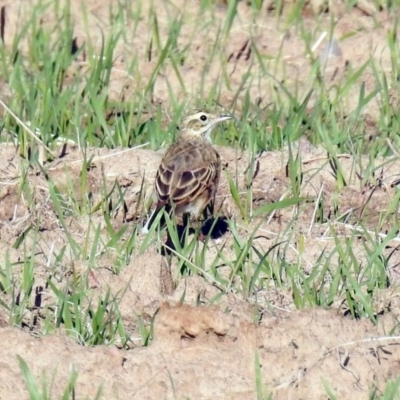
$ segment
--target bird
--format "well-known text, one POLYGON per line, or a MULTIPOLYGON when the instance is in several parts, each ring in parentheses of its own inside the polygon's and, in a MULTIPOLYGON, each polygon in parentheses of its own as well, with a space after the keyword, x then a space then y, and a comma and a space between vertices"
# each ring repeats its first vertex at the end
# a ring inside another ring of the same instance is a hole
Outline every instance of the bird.
POLYGON ((216 114, 203 110, 195 110, 184 118, 180 127, 176 142, 168 148, 162 159, 155 177, 153 200, 155 208, 141 232, 147 234, 160 212, 164 212, 159 221, 160 228, 165 225, 164 211, 170 215, 176 215, 183 214, 183 219, 186 223, 190 217, 198 218, 207 208, 213 205, 218 187, 221 173, 221 157, 212 142, 211 135, 214 127, 218 124, 234 118, 229 114, 216 114))

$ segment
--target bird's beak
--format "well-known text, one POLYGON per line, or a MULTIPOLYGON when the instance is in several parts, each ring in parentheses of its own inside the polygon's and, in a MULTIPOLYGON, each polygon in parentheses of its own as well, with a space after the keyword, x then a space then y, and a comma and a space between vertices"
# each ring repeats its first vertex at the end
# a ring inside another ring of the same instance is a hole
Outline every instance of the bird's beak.
POLYGON ((234 116, 229 114, 222 114, 224 115, 220 115, 216 118, 216 122, 222 122, 227 120, 234 119, 234 116))

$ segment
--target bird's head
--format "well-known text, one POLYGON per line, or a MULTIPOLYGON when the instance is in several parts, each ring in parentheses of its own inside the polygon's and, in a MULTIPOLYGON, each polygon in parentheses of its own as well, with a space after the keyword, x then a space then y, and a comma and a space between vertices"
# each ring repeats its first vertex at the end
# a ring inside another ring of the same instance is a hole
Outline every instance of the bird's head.
POLYGON ((207 141, 211 142, 211 134, 213 129, 218 123, 232 119, 233 119, 233 116, 228 114, 216 114, 206 111, 201 110, 197 110, 187 115, 185 118, 184 118, 180 127, 180 135, 187 137, 193 137, 200 138, 207 141))

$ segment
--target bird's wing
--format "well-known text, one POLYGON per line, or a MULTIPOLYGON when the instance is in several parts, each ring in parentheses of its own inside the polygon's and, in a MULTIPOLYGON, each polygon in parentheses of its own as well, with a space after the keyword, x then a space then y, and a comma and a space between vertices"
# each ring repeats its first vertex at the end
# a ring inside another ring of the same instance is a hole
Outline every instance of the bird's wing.
POLYGON ((156 176, 156 189, 159 205, 172 202, 177 205, 186 204, 195 200, 218 184, 220 173, 220 158, 213 146, 202 142, 199 142, 194 145, 189 143, 178 143, 170 148, 161 163, 156 176))

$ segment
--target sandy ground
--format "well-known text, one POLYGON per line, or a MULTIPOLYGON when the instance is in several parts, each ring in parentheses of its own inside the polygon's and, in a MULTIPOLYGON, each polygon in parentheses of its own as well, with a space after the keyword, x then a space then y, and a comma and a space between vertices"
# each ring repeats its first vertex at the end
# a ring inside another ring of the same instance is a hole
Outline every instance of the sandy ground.
MULTIPOLYGON (((99 257, 92 277, 91 294, 94 298, 109 289, 115 296, 124 291, 119 308, 124 325, 133 338, 138 335, 137 316, 150 317, 158 311, 154 323, 154 340, 149 347, 134 346, 123 350, 113 346, 82 347, 61 329, 52 335, 37 337, 38 326, 30 332, 10 326, 8 313, 0 306, 0 335, 2 346, 0 364, 0 399, 22 399, 28 397, 18 364, 17 355, 22 355, 39 383, 45 375, 49 383, 53 380, 52 397, 58 399, 73 368, 79 373, 75 399, 93 398, 101 384, 103 399, 256 399, 256 368, 261 368, 262 387, 276 399, 326 399, 329 386, 340 399, 366 398, 375 387, 379 394, 387 381, 397 377, 400 358, 399 341, 386 337, 397 324, 400 313, 397 290, 399 256, 396 241, 392 242, 386 252, 393 252, 388 270, 392 286, 382 292, 375 311, 380 317, 376 327, 368 320, 352 320, 341 304, 334 304, 331 310, 315 309, 296 310, 290 292, 272 287, 260 294, 260 303, 237 293, 227 294, 216 307, 197 306, 198 298, 205 305, 220 292, 206 277, 196 275, 179 279, 174 289, 165 290, 164 259, 153 244, 144 254, 138 255, 117 274, 112 273, 113 257, 108 254, 99 257), (178 304, 185 292, 185 305, 178 304)), ((68 243, 50 200, 45 178, 37 171, 28 171, 27 182, 34 200, 32 208, 19 192, 22 161, 13 145, 1 145, 0 154, 0 261, 8 254, 13 263, 24 256, 24 249, 16 249, 11 246, 31 222, 40 221, 39 241, 44 247, 35 257, 35 288, 41 288, 43 307, 55 300, 45 285, 50 273, 47 267, 50 247, 55 253, 68 243)), ((143 203, 137 200, 143 179, 145 192, 149 196, 155 172, 162 153, 139 149, 89 149, 89 153, 94 156, 88 179, 94 205, 100 200, 104 176, 109 189, 116 181, 126 190, 125 199, 127 214, 117 212, 112 222, 114 229, 137 222, 137 209, 141 214, 143 203)), ((370 15, 373 9, 364 1, 350 12, 344 12, 339 3, 334 11, 339 18, 335 33, 339 38, 351 31, 358 32, 339 43, 342 54, 331 60, 325 72, 332 83, 346 76, 348 63, 358 68, 371 56, 376 57, 384 70, 390 70, 390 55, 385 47, 387 30, 392 21, 385 11, 370 15)), ((301 256, 311 271, 323 249, 332 250, 336 245, 326 224, 314 222, 315 201, 301 206, 301 213, 294 219, 295 207, 277 211, 274 216, 260 225, 260 233, 255 242, 260 249, 267 249, 286 239, 292 245, 285 248, 288 262, 295 262, 301 256), (305 242, 304 251, 300 256, 296 243, 300 234, 305 242), (288 224, 298 233, 288 235, 288 224)), ((361 163, 343 154, 341 160, 348 186, 343 189, 338 200, 339 214, 351 211, 369 216, 366 227, 374 229, 381 211, 386 210, 395 193, 392 184, 400 174, 400 162, 395 159, 375 161, 382 171, 379 185, 362 185, 360 178, 369 159, 362 158, 361 163)), ((294 29, 284 30, 264 8, 259 20, 257 45, 269 55, 282 50, 282 65, 306 93, 310 68, 300 38, 294 29)), ((286 172, 288 151, 266 152, 258 157, 252 186, 254 210, 281 198, 291 185, 286 172)), ((302 195, 311 197, 324 196, 324 215, 333 213, 335 180, 324 150, 313 146, 305 140, 300 142, 303 172, 302 195)), ((208 36, 213 34, 213 28, 196 39, 198 46, 182 68, 192 90, 180 93, 172 71, 165 71, 157 80, 154 93, 155 100, 168 110, 168 84, 175 84, 182 99, 198 98, 199 72, 206 60, 208 36)), ((240 22, 235 22, 226 52, 232 63, 231 85, 222 95, 222 105, 230 106, 243 74, 254 59, 240 57, 250 19, 246 3, 240 2, 240 22)), ((127 98, 148 79, 145 72, 140 82, 125 72, 133 50, 143 55, 147 51, 140 37, 128 37, 126 42, 118 45, 110 92, 116 99, 127 98)), ((65 156, 45 166, 49 176, 60 190, 70 190, 69 183, 78 181, 83 157, 77 147, 69 146, 65 156)), ((239 182, 240 190, 245 193, 249 166, 248 155, 229 148, 220 148, 226 170, 239 182)), ((108 3, 86 1, 93 47, 99 46, 99 30, 108 31, 108 3)), ((223 214, 237 220, 244 241, 259 220, 249 225, 240 220, 224 173, 218 199, 223 214)), ((206 265, 210 264, 219 250, 223 248, 228 258, 233 257, 232 236, 229 232, 218 242, 212 242, 206 252, 206 265)), ((5 44, 10 45, 22 2, 14 1, 7 4, 5 44)), ((87 220, 74 217, 67 221, 74 239, 84 245, 87 220)), ((268 104, 272 92, 270 80, 266 79, 252 88, 252 95, 268 104)), ((80 16, 79 1, 72 0, 78 42, 84 42, 86 35, 80 16)), ((371 101, 365 111, 366 129, 376 134, 374 120, 379 105, 371 101)), ((76 268, 66 255, 57 275, 67 281, 71 269, 76 268)), ((184 9, 188 18, 193 18, 195 1, 178 1, 174 4, 184 9)), ((313 16, 319 2, 311 2, 304 16, 311 29, 314 25, 313 16)), ((365 70, 362 79, 368 91, 374 88, 373 71, 365 70)), ((345 100, 350 110, 360 93, 356 84, 345 100)), ((337 230, 344 236, 355 232, 350 220, 348 224, 337 224, 337 230)), ((211 66, 206 87, 210 87, 220 74, 216 66, 211 66)), ((366 258, 362 239, 352 250, 361 261, 366 258)), ((100 224, 105 236, 104 219, 100 212, 92 216, 93 225, 100 224)), ((165 8, 160 8, 160 33, 166 33, 165 8)), ((27 328, 38 311, 33 308, 25 317, 27 328)), ((143 61, 143 71, 151 71, 155 61, 143 61)), ((190 27, 181 36, 182 45, 190 36, 190 27)), ((148 28, 144 19, 140 31, 147 38, 148 28)), ((75 197, 81 196, 79 185, 72 185, 75 197)), ((224 17, 224 5, 218 6, 219 19, 224 17)), ((239 116, 243 98, 239 97, 236 107, 239 116)), ((11 301, 6 295, 0 294, 0 298, 11 301)))

